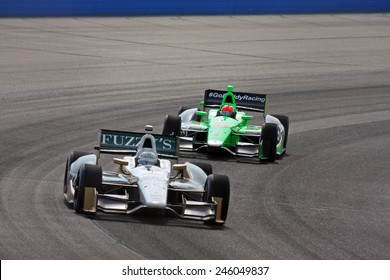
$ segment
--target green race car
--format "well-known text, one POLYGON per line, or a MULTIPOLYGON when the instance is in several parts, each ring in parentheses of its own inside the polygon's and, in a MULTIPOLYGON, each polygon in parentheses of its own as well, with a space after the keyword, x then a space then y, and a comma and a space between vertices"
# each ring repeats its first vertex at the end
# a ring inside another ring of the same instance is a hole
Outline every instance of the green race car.
POLYGON ((209 89, 205 91, 204 100, 200 102, 204 109, 181 107, 177 116, 167 115, 164 122, 163 131, 163 135, 176 135, 180 137, 180 151, 207 152, 221 153, 225 151, 232 155, 257 158, 265 161, 274 162, 276 158, 286 152, 289 124, 289 117, 281 115, 270 115, 265 113, 266 95, 240 92, 233 92, 233 86, 228 86, 227 91, 213 90, 209 89), (252 125, 248 123, 254 118, 244 112, 246 111, 261 112, 262 116, 261 124, 257 125, 252 125), (209 108, 208 112, 205 108, 209 108))

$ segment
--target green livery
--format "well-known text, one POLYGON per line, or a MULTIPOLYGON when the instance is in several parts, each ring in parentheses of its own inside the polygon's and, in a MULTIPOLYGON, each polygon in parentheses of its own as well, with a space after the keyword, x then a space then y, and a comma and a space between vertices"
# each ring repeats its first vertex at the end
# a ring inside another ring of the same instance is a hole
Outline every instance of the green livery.
POLYGON ((204 100, 200 102, 204 109, 192 108, 181 108, 177 116, 168 115, 165 119, 163 130, 163 135, 176 135, 180 136, 180 143, 179 147, 180 151, 208 152, 221 153, 226 152, 232 155, 248 157, 252 157, 272 162, 275 161, 277 155, 281 155, 286 152, 289 124, 289 120, 287 116, 279 115, 270 115, 265 113, 265 108, 267 96, 262 94, 235 92, 233 86, 228 86, 227 91, 213 90, 206 90, 204 96, 204 100), (258 124, 249 124, 249 122, 254 122, 253 116, 245 114, 247 110, 260 113, 262 117, 258 124))

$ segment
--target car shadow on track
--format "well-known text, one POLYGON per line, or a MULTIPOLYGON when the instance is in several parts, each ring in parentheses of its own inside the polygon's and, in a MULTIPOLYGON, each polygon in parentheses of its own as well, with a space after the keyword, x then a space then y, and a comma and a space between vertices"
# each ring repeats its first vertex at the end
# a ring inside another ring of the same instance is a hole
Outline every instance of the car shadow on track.
MULTIPOLYGON (((204 221, 198 221, 182 219, 179 218, 175 215, 169 212, 163 213, 157 213, 148 209, 141 209, 143 210, 136 213, 130 214, 111 214, 102 212, 98 212, 92 215, 90 214, 81 214, 81 215, 98 223, 100 221, 117 223, 116 222, 124 223, 139 224, 144 224, 157 226, 172 227, 189 228, 194 229, 220 231, 228 230, 229 228, 225 226, 217 225, 209 225, 202 222, 204 221)), ((72 209, 72 206, 67 205, 68 209, 72 209)))
POLYGON ((212 161, 219 162, 235 162, 248 164, 267 165, 271 164, 272 165, 276 165, 280 164, 278 162, 283 160, 286 157, 291 156, 287 153, 281 155, 277 155, 275 161, 273 162, 269 162, 265 160, 259 160, 258 158, 248 157, 242 157, 235 156, 228 154, 222 154, 224 155, 219 154, 201 153, 196 153, 187 152, 179 154, 183 162, 183 159, 190 160, 196 159, 212 161))
POLYGON ((170 211, 155 211, 152 209, 145 208, 131 214, 114 214, 106 213, 99 211, 95 214, 77 214, 73 208, 73 204, 69 203, 65 200, 62 200, 64 204, 69 211, 69 212, 79 216, 83 216, 89 219, 96 221, 121 222, 137 224, 146 224, 159 226, 176 227, 180 227, 193 228, 207 230, 225 230, 230 229, 225 225, 215 225, 207 224, 202 221, 198 221, 194 220, 180 218, 174 214, 170 211))

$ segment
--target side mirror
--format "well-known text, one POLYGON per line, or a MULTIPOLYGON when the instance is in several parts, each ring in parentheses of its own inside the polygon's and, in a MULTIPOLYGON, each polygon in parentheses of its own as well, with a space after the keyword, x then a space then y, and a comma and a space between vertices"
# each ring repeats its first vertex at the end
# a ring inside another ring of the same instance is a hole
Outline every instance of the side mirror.
POLYGON ((244 115, 243 117, 242 115, 242 119, 243 121, 241 125, 242 126, 246 126, 248 121, 254 118, 253 117, 253 116, 244 115))
POLYGON ((121 159, 117 158, 114 158, 113 161, 114 163, 119 165, 122 166, 126 166, 130 163, 126 160, 121 159))
POLYGON ((254 116, 245 115, 241 117, 243 118, 242 119, 245 121, 248 121, 254 118, 252 117, 254 116))
POLYGON ((207 116, 207 112, 203 111, 197 111, 197 116, 200 116, 202 121, 206 121, 203 119, 207 116))
POLYGON ((178 172, 176 176, 174 177, 180 177, 184 179, 186 178, 190 178, 190 177, 187 170, 187 166, 184 164, 174 164, 172 167, 172 169, 178 172))
POLYGON ((132 176, 132 175, 129 170, 125 169, 124 170, 124 166, 128 166, 129 165, 129 161, 117 158, 114 158, 113 161, 114 163, 119 165, 119 168, 120 170, 123 174, 132 176))
POLYGON ((176 171, 181 171, 186 169, 186 165, 184 164, 173 164, 172 169, 176 171))

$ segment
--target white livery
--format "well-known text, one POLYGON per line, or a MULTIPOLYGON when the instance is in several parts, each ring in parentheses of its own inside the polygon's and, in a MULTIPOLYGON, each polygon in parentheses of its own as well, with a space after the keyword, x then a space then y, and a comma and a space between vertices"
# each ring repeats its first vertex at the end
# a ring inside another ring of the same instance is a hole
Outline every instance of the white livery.
POLYGON ((130 132, 106 130, 101 130, 99 145, 96 149, 97 153, 72 152, 68 158, 65 170, 64 189, 64 197, 67 203, 73 204, 76 213, 96 214, 97 210, 109 213, 119 213, 130 214, 142 209, 149 209, 161 213, 168 211, 175 213, 178 217, 199 220, 212 224, 223 225, 226 219, 229 205, 230 185, 228 176, 212 174, 212 168, 209 164, 186 162, 182 164, 172 163, 171 159, 177 161, 177 153, 179 145, 176 137, 159 135, 147 133, 146 134, 130 132), (119 169, 115 171, 103 171, 98 163, 101 153, 124 154, 123 158, 114 158, 113 161, 119 169))

